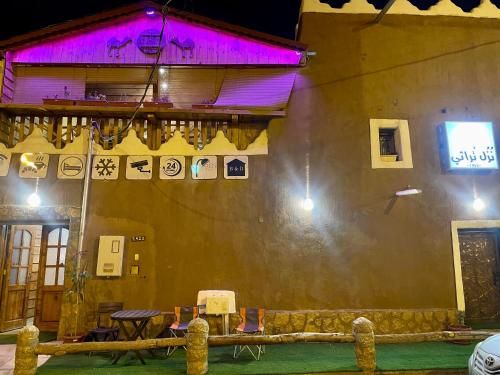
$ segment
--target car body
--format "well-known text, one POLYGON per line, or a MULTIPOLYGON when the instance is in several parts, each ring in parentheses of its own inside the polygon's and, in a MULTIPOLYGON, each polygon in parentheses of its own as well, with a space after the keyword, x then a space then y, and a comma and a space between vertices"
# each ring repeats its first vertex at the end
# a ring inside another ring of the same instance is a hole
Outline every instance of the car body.
POLYGON ((497 334, 477 344, 470 358, 468 367, 469 371, 469 375, 500 375, 500 334, 497 334))

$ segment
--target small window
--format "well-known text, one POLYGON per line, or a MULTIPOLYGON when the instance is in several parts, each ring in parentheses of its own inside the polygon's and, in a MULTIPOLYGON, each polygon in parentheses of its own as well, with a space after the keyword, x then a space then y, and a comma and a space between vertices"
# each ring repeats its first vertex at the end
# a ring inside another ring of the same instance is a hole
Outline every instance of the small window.
POLYGON ((383 161, 385 156, 387 160, 392 160, 389 158, 394 157, 392 161, 396 161, 398 154, 396 148, 395 133, 395 129, 387 128, 379 128, 380 155, 383 161))
POLYGON ((410 138, 408 124, 407 120, 391 119, 370 119, 370 126, 372 168, 413 168, 411 150, 410 138))

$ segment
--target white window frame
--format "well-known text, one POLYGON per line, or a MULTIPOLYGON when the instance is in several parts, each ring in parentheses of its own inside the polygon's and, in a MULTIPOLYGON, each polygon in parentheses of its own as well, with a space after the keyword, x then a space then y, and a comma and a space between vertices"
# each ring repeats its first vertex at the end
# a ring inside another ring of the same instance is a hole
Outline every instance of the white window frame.
POLYGON ((374 169, 389 168, 413 168, 410 137, 409 130, 408 121, 400 119, 370 119, 371 160, 373 170, 374 169), (395 137, 396 147, 398 151, 398 158, 401 160, 393 161, 383 161, 380 152, 380 148, 379 129, 385 129, 395 129, 395 137))

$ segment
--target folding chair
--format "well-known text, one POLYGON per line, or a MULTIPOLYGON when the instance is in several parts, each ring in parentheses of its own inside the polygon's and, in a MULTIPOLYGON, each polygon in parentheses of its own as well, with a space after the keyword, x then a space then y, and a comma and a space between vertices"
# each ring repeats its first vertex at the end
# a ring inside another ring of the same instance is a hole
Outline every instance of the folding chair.
MULTIPOLYGON (((119 327, 115 325, 115 321, 110 320, 110 315, 115 312, 123 310, 123 302, 106 302, 104 303, 99 303, 97 313, 97 327, 89 331, 89 335, 92 341, 98 342, 113 341, 117 341, 119 333, 119 327)), ((89 357, 92 353, 94 352, 89 352, 89 357)))
MULTIPOLYGON (((240 322, 239 326, 235 329, 236 333, 254 335, 264 335, 264 322, 265 310, 260 308, 240 308, 240 322)), ((256 354, 249 345, 236 345, 234 349, 233 358, 237 358, 246 348, 256 360, 260 360, 260 355, 265 353, 265 345, 255 345, 256 354)))
MULTIPOLYGON (((198 317, 198 307, 180 307, 176 306, 174 309, 175 315, 175 320, 169 328, 170 333, 171 337, 179 337, 179 335, 185 336, 190 321, 198 317)), ((167 352, 167 356, 169 356, 179 347, 176 346, 172 347, 168 347, 167 352)), ((182 347, 186 350, 185 346, 182 347)))

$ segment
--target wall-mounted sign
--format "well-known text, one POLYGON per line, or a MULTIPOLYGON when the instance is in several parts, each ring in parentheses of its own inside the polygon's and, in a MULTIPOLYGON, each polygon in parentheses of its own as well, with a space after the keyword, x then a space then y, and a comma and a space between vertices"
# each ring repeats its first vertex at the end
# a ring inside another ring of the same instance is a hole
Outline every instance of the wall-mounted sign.
POLYGON ((49 155, 42 153, 23 153, 20 158, 20 162, 19 175, 22 178, 46 178, 49 162, 49 155))
POLYGON ((6 176, 8 175, 11 157, 11 153, 9 152, 4 151, 0 151, 0 176, 6 176))
POLYGON ((162 156, 160 159, 160 170, 159 175, 160 179, 185 179, 185 156, 162 156))
POLYGON ((165 34, 160 43, 160 30, 150 29, 145 31, 141 32, 136 41, 137 47, 145 54, 157 54, 160 50, 164 48, 166 44, 165 39, 165 34))
POLYGON ((248 179, 248 156, 224 156, 224 179, 248 179))
POLYGON ((60 155, 57 173, 57 177, 60 179, 83 179, 85 174, 86 155, 60 155))
POLYGON ((152 156, 128 156, 127 158, 126 175, 126 179, 133 180, 141 179, 142 180, 148 180, 152 178, 153 159, 152 156))
POLYGON ((92 178, 99 180, 114 180, 118 179, 119 171, 119 163, 120 159, 119 156, 94 156, 92 170, 92 178))
POLYGON ((197 180, 200 179, 217 179, 217 156, 193 156, 192 161, 191 170, 192 178, 197 180))
POLYGON ((493 126, 491 122, 445 122, 445 131, 447 143, 449 168, 453 170, 458 169, 467 169, 471 170, 480 169, 498 169, 498 162, 494 139, 493 126))

